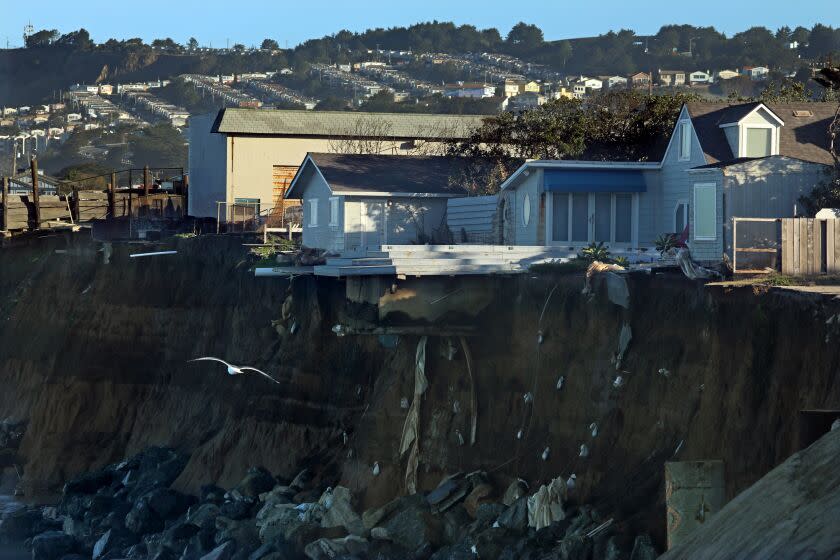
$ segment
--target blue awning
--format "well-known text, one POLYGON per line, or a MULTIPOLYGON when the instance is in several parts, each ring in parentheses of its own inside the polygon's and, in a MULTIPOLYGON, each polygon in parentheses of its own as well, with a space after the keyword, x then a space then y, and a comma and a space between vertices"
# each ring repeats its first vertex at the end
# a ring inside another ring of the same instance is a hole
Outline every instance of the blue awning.
POLYGON ((550 192, 646 192, 646 184, 644 175, 641 170, 615 169, 545 169, 544 174, 544 190, 550 192))

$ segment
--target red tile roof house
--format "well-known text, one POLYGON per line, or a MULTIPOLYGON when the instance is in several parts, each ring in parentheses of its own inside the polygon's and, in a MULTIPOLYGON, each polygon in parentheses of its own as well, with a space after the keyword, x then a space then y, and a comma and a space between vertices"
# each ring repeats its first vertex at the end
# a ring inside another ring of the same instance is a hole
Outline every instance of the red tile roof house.
POLYGON ((695 260, 704 263, 718 263, 732 252, 731 225, 733 217, 779 218, 796 216, 798 199, 826 179, 833 163, 828 148, 828 127, 837 105, 830 103, 751 103, 732 105, 721 103, 696 102, 683 105, 671 137, 662 139, 662 148, 654 147, 648 161, 624 162, 584 161, 527 161, 503 183, 499 203, 503 208, 503 244, 566 247, 572 252, 593 242, 604 242, 615 253, 638 254, 640 249, 652 250, 659 234, 688 231, 687 243, 695 260))

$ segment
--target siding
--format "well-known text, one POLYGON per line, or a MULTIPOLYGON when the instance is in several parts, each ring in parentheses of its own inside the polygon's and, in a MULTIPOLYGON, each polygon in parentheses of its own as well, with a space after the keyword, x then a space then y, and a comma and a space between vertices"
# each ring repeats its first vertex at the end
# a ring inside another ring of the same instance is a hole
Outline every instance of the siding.
POLYGON ((411 199, 403 198, 369 197, 355 197, 345 196, 344 201, 344 216, 343 251, 355 251, 361 249, 363 241, 368 246, 386 244, 415 244, 422 241, 421 234, 427 238, 440 242, 444 241, 446 206, 446 198, 411 199), (380 204, 385 213, 375 213, 370 217, 374 227, 362 236, 363 228, 362 212, 363 204, 370 205, 380 204), (378 239, 379 243, 371 242, 378 239))
MULTIPOLYGON (((732 240, 731 233, 732 217, 749 217, 772 218, 794 217, 799 198, 808 194, 820 183, 828 178, 829 166, 806 162, 782 156, 774 156, 768 158, 746 162, 728 167, 724 170, 722 183, 724 200, 725 216, 723 226, 725 250, 731 259, 732 240)), ((751 226, 747 224, 739 227, 743 234, 749 234, 751 226)))
MULTIPOLYGON (((339 224, 335 226, 329 226, 330 214, 330 202, 331 192, 327 184, 319 174, 311 171, 300 179, 305 179, 303 193, 303 237, 302 242, 305 247, 323 249, 333 252, 340 251, 344 249, 343 222, 343 214, 339 211, 339 224), (313 227, 310 223, 310 207, 309 200, 318 199, 318 225, 313 227)), ((339 210, 343 201, 339 198, 339 210)))
POLYGON ((538 226, 541 222, 539 215, 542 178, 542 170, 537 170, 518 184, 515 188, 509 189, 504 193, 505 211, 503 219, 505 225, 506 243, 531 246, 538 245, 538 226), (528 193, 530 208, 530 217, 528 225, 523 223, 525 197, 528 193))
MULTIPOLYGON (((690 158, 686 161, 679 161, 679 139, 677 134, 672 134, 672 138, 664 157, 661 172, 662 193, 658 221, 653 222, 658 230, 653 236, 654 238, 663 233, 673 233, 674 215, 677 204, 681 201, 686 201, 690 204, 689 219, 690 232, 693 232, 693 191, 692 187, 694 182, 715 182, 715 178, 709 178, 709 174, 688 174, 689 169, 706 164, 705 158, 692 124, 690 158)), ((718 239, 714 241, 694 241, 690 236, 689 243, 693 258, 701 262, 712 261, 719 261, 722 255, 722 241, 718 239)), ((722 194, 718 192, 718 225, 717 232, 721 231, 723 218, 722 194)), ((689 119, 687 109, 683 107, 678 120, 689 119)))
POLYGON ((215 118, 215 114, 191 117, 189 129, 189 165, 190 191, 188 199, 188 214, 197 217, 208 217, 217 218, 217 201, 226 201, 225 187, 226 167, 226 141, 224 136, 210 133, 215 118))
POLYGON ((447 226, 455 242, 484 243, 497 243, 499 236, 497 229, 498 222, 497 215, 499 204, 499 195, 454 198, 447 200, 447 226))

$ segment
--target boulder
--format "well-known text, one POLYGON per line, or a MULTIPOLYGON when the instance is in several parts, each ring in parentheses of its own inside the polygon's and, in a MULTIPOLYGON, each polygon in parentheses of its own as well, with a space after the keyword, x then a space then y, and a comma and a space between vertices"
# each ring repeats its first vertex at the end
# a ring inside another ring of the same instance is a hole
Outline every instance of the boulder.
POLYGON ((504 528, 498 527, 490 527, 474 537, 475 546, 478 558, 485 559, 498 559, 506 548, 516 542, 517 538, 504 528))
POLYGON ((503 504, 490 502, 479 505, 475 514, 475 520, 471 525, 471 530, 476 531, 481 531, 493 525, 496 521, 507 509, 503 504))
POLYGON ((525 532, 528 527, 528 510, 527 497, 522 497, 517 500, 500 515, 497 521, 500 527, 519 533, 525 532))
POLYGON ((188 541, 200 531, 199 527, 191 523, 184 521, 177 521, 163 531, 161 542, 162 546, 174 551, 182 551, 185 547, 188 541))
POLYGON ((111 552, 120 551, 138 542, 137 536, 126 529, 108 529, 97 541, 93 547, 92 556, 92 560, 99 560, 105 557, 106 554, 111 552))
POLYGON ((79 494, 94 494, 100 489, 111 485, 114 479, 114 470, 106 467, 107 468, 83 474, 67 482, 63 489, 63 496, 79 494))
POLYGON ((232 541, 228 541, 215 548, 210 552, 203 556, 202 556, 200 560, 230 560, 236 547, 235 543, 232 541))
POLYGON ((51 528, 42 528, 44 520, 40 511, 35 508, 28 508, 24 506, 19 506, 5 514, 0 522, 0 540, 6 540, 12 542, 18 542, 30 538, 51 528))
POLYGON ((475 560, 477 557, 473 550, 475 543, 468 537, 455 544, 441 548, 432 555, 430 560, 475 560))
POLYGON ((266 503, 270 502, 277 503, 291 503, 292 499, 296 492, 292 491, 290 487, 282 485, 277 485, 271 490, 259 495, 259 500, 266 503))
POLYGON ((203 503, 192 507, 187 511, 186 520, 190 523, 200 527, 208 526, 215 527, 215 520, 220 514, 220 508, 216 505, 212 503, 203 503))
POLYGON ((350 555, 357 556, 366 554, 368 550, 368 540, 354 535, 349 536, 337 539, 319 539, 307 545, 304 550, 306 557, 312 560, 330 560, 340 557, 350 555))
POLYGON ((528 486, 526 482, 520 478, 511 483, 505 493, 502 501, 505 506, 510 506, 521 498, 528 495, 528 486))
POLYGON ((278 538, 260 546, 248 556, 248 560, 267 560, 271 558, 278 560, 293 560, 297 557, 294 549, 284 538, 278 538))
POLYGON ((364 532, 365 528, 361 518, 352 508, 350 490, 345 487, 339 486, 329 491, 325 492, 319 501, 318 505, 322 507, 321 527, 327 528, 338 527, 344 527, 350 534, 361 536, 364 532))
POLYGON ((267 492, 274 488, 277 482, 275 478, 263 467, 252 467, 247 473, 245 477, 236 488, 243 496, 257 498, 259 495, 267 492))
POLYGON ((297 493, 307 488, 311 480, 311 473, 307 468, 298 473, 292 481, 288 486, 297 493))
POLYGON ((447 510, 442 516, 443 532, 443 537, 446 543, 450 544, 454 544, 459 541, 465 536, 472 520, 461 503, 447 510))
POLYGON ((244 549, 249 553, 257 549, 262 544, 260 540, 259 533, 255 524, 252 520, 245 520, 243 521, 231 520, 221 516, 216 518, 216 523, 217 533, 215 537, 216 543, 220 544, 226 541, 231 540, 235 542, 237 546, 237 550, 244 549))
POLYGON ((221 515, 230 519, 239 520, 245 519, 251 517, 257 503, 255 499, 251 498, 243 498, 241 499, 234 499, 223 503, 220 507, 220 513, 221 515))
POLYGON ((85 556, 81 554, 73 553, 69 554, 66 554, 59 559, 60 560, 89 560, 89 557, 85 556))
POLYGON ((464 501, 464 506, 467 512, 471 517, 476 518, 476 513, 479 506, 480 505, 488 501, 487 497, 493 493, 493 487, 487 483, 479 483, 468 494, 464 501))
POLYGON ((425 542, 434 545, 439 545, 441 541, 442 526, 439 519, 433 516, 426 501, 418 495, 399 498, 399 505, 396 511, 381 525, 387 530, 389 535, 394 542, 410 550, 419 549, 425 542))
POLYGON ((135 534, 140 535, 159 532, 164 528, 164 522, 151 508, 146 499, 139 499, 126 516, 125 521, 125 526, 135 534))
POLYGON ((202 485, 200 492, 200 501, 203 503, 213 503, 220 506, 224 500, 225 490, 213 484, 202 485))
POLYGON ((256 524, 259 530, 259 534, 260 540, 264 543, 273 540, 279 536, 289 540, 290 536, 301 526, 305 523, 304 515, 302 511, 292 504, 283 504, 273 505, 267 504, 260 511, 257 516, 256 524))
POLYGON ((75 539, 71 536, 59 531, 49 531, 35 536, 32 541, 32 560, 58 560, 63 556, 72 552, 76 545, 75 539))
POLYGON ((192 501, 191 498, 170 488, 156 488, 143 497, 147 502, 149 507, 160 519, 165 520, 171 519, 185 512, 192 501))

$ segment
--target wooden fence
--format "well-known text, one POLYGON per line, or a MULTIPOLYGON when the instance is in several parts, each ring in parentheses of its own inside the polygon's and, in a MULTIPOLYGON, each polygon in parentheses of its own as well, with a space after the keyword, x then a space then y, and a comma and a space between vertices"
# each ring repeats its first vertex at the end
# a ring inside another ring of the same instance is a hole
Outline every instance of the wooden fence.
POLYGON ((779 269, 784 275, 803 276, 825 274, 840 274, 840 220, 832 219, 792 218, 740 218, 733 218, 733 252, 732 257, 733 271, 737 273, 761 273, 779 269), (772 226, 773 234, 765 227, 762 235, 755 235, 747 242, 741 233, 744 227, 749 225, 772 226), (768 266, 761 268, 755 267, 755 257, 763 257, 768 266))
POLYGON ((783 274, 800 275, 835 274, 840 273, 840 226, 835 219, 786 218, 781 220, 782 255, 781 270, 783 274))

